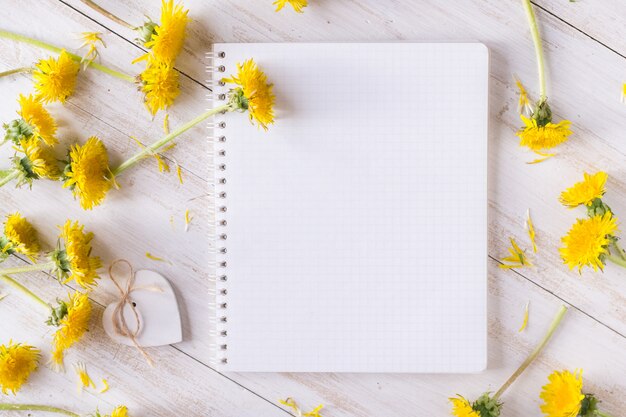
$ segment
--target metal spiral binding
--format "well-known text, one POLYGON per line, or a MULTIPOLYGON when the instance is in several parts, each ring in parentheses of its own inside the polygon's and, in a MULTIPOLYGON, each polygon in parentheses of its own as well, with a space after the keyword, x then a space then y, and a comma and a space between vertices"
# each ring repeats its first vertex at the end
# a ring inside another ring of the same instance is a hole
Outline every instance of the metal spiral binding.
MULTIPOLYGON (((213 129, 215 186, 215 255, 214 272, 210 281, 211 313, 210 324, 211 328, 210 332, 212 339, 211 348, 213 352, 212 359, 213 365, 226 365, 228 361, 227 353, 228 349, 228 305, 227 298, 228 294, 227 253, 226 241, 228 237, 227 228, 227 191, 226 136, 219 131, 226 128, 226 121, 217 119, 223 116, 219 113, 209 125, 213 129)), ((224 52, 211 52, 206 54, 207 61, 212 64, 206 66, 207 71, 211 76, 206 85, 211 89, 210 99, 212 107, 220 105, 227 99, 227 91, 221 79, 226 69, 221 60, 227 56, 224 52)))

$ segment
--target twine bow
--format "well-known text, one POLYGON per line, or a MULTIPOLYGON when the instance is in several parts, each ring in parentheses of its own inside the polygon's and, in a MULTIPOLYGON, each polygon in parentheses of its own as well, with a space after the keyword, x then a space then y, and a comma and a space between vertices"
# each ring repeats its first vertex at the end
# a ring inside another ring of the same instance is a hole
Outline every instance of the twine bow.
POLYGON ((143 347, 137 342, 137 336, 141 328, 140 317, 136 305, 132 300, 131 295, 132 291, 140 290, 163 291, 158 287, 134 287, 135 273, 131 264, 127 260, 119 259, 110 264, 108 272, 110 278, 120 292, 120 298, 113 312, 112 320, 115 333, 121 336, 129 338, 138 351, 140 352, 150 366, 154 368, 154 362, 143 347), (115 277, 112 269, 119 263, 123 263, 127 265, 129 269, 129 274, 126 282, 126 286, 123 288, 115 277), (127 304, 130 306, 136 320, 137 325, 134 330, 129 329, 128 325, 124 316, 124 309, 127 304))

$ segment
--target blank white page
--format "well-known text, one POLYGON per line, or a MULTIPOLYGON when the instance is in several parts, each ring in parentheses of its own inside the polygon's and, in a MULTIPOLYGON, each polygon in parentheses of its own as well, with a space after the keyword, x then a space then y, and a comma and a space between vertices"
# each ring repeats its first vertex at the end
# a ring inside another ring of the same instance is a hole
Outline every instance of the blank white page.
MULTIPOLYGON (((236 63, 253 57, 274 84, 277 118, 267 132, 251 124, 247 114, 228 113, 214 118, 226 126, 214 132, 226 141, 216 141, 216 166, 226 165, 216 172, 217 221, 226 220, 227 226, 217 226, 217 232, 228 237, 216 243, 227 250, 217 258, 227 266, 216 271, 228 279, 217 286, 228 293, 219 296, 222 335, 217 354, 223 371, 354 372, 475 372, 486 367, 486 331, 488 52, 483 44, 370 43, 366 44, 216 44, 213 51, 226 53, 214 63, 225 68, 218 76, 236 74, 236 63)), ((228 93, 229 85, 215 88, 216 97, 228 93)))

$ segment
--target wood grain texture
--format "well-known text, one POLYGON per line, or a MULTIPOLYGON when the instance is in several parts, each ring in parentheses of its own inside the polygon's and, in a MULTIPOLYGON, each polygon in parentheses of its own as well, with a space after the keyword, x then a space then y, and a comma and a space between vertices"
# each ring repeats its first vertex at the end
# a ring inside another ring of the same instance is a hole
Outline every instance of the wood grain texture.
MULTIPOLYGON (((489 370, 477 375, 220 374, 208 367, 209 349, 207 290, 214 230, 209 226, 213 213, 209 134, 200 127, 190 130, 167 155, 182 165, 186 182, 181 187, 174 174, 160 174, 151 160, 120 178, 121 189, 110 194, 105 204, 91 212, 81 211, 69 192, 50 182, 37 182, 32 189, 0 188, 0 216, 18 209, 35 222, 50 248, 55 242, 56 226, 69 217, 78 219, 96 233, 95 250, 108 263, 123 256, 139 268, 158 269, 172 281, 181 302, 185 341, 174 346, 148 350, 158 364, 151 370, 133 349, 115 345, 106 338, 96 318, 91 334, 67 357, 68 369, 75 360, 87 361, 93 377, 107 377, 112 387, 110 393, 78 395, 74 373, 58 374, 44 367, 15 399, 24 402, 49 402, 85 413, 126 402, 134 416, 260 416, 287 415, 275 405, 278 398, 293 396, 306 408, 326 403, 325 416, 448 415, 447 397, 459 393, 471 398, 498 388, 540 338, 560 303, 572 305, 562 327, 541 357, 505 396, 505 416, 540 416, 538 393, 551 369, 584 368, 585 390, 599 394, 605 409, 617 417, 625 408, 626 376, 626 272, 610 264, 602 274, 568 272, 556 253, 562 236, 581 212, 562 208, 557 200, 560 190, 578 180, 584 171, 606 170, 611 175, 606 200, 618 214, 626 212, 626 173, 621 166, 626 150, 622 137, 626 108, 618 101, 624 66, 622 3, 616 0, 601 2, 549 0, 537 1, 549 70, 549 96, 556 117, 572 119, 576 135, 559 150, 559 156, 539 165, 526 165, 534 157, 520 148, 514 134, 520 125, 512 74, 517 74, 536 97, 536 79, 534 54, 523 11, 518 0, 403 1, 313 0, 302 16, 287 9, 275 14, 270 0, 186 1, 192 20, 187 43, 176 65, 181 74, 182 95, 170 111, 171 127, 187 121, 207 107, 203 56, 213 42, 404 41, 443 41, 476 40, 484 42, 491 51, 489 190, 490 215, 489 370), (522 219, 530 207, 541 247, 532 270, 502 271, 495 261, 505 254, 509 235, 526 242, 522 219), (525 302, 532 302, 528 331, 518 333, 525 302), (184 210, 189 209, 195 217, 189 231, 183 232, 184 210), (173 265, 151 261, 144 256, 147 251, 172 261, 173 265)), ((60 136, 65 144, 97 135, 105 141, 116 162, 137 150, 131 135, 150 143, 162 135, 162 114, 151 120, 141 102, 141 96, 133 85, 91 70, 80 78, 77 91, 65 106, 55 105, 51 109, 61 122, 60 136)), ((101 62, 133 75, 142 67, 130 64, 143 50, 132 42, 135 33, 102 17, 77 0, 12 1, 1 27, 72 48, 78 47, 77 33, 88 31, 104 31, 107 48, 101 50, 101 62)), ((0 343, 12 338, 47 347, 51 335, 37 309, 19 295, 12 293, 0 303, 0 343)), ((145 14, 158 19, 159 2, 146 0, 119 2, 100 0, 100 4, 132 24, 140 24, 145 14)), ((17 95, 31 90, 29 77, 22 75, 0 80, 4 92, 0 110, 0 121, 14 119, 17 95)), ((30 47, 0 40, 0 68, 4 70, 30 63, 45 54, 30 47)), ((67 293, 43 273, 23 278, 49 300, 67 293)), ((105 278, 93 297, 99 313, 116 295, 105 278)), ((11 152, 6 147, 0 151, 0 161, 6 161, 11 152)))

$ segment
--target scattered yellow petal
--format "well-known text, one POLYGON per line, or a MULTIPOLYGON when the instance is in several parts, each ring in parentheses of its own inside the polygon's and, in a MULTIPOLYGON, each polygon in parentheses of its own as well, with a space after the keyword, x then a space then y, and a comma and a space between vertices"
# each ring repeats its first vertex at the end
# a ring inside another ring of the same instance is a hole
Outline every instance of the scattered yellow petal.
POLYGON ((188 208, 185 212, 185 231, 186 233, 189 229, 189 226, 193 217, 191 215, 190 217, 190 212, 188 208))
POLYGON ((102 379, 103 388, 98 392, 100 393, 104 393, 108 391, 109 389, 109 385, 107 380, 106 379, 102 379))
POLYGON ((525 225, 525 227, 527 231, 533 248, 533 252, 536 253, 537 251, 536 240, 536 235, 533 223, 530 216, 530 211, 531 210, 527 209, 525 225))
POLYGON ((529 305, 530 301, 528 301, 525 306, 525 309, 523 318, 523 322, 519 330, 519 332, 521 332, 526 329, 527 325, 528 325, 529 315, 529 305))
MULTIPOLYGON (((163 173, 164 172, 170 172, 170 168, 168 164, 164 161, 161 154, 155 152, 151 152, 145 157, 150 156, 154 157, 157 162, 158 166, 159 172, 163 173)), ((138 144, 141 149, 145 149, 145 145, 143 143, 133 136, 130 137, 138 144)), ((173 142, 172 144, 165 148, 164 151, 168 150, 175 146, 173 142)))
POLYGON ((297 416, 308 417, 322 417, 320 412, 324 405, 319 405, 309 412, 303 413, 297 404, 291 397, 284 400, 279 400, 279 403, 288 407, 292 408, 297 416))
POLYGON ((145 256, 149 259, 154 260, 152 261, 165 262, 170 264, 172 263, 168 261, 163 258, 152 255, 150 252, 146 252, 145 256))
POLYGON ((1 301, 5 298, 6 298, 8 294, 0 294, 0 301, 1 301))
POLYGON ((96 32, 83 32, 81 39, 83 42, 78 49, 81 49, 87 46, 87 52, 83 55, 81 62, 86 68, 99 54, 97 50, 97 42, 101 43, 102 46, 106 48, 106 46, 101 37, 102 33, 96 32))
POLYGON ((624 83, 622 87, 622 92, 621 99, 622 103, 626 102, 626 83, 624 83))
POLYGON ((519 268, 526 266, 532 266, 532 264, 527 258, 524 252, 519 247, 514 239, 510 237, 511 246, 508 250, 510 255, 502 259, 502 264, 499 265, 499 267, 504 269, 519 268))
POLYGON ((528 94, 525 88, 519 79, 514 75, 515 82, 518 88, 519 97, 518 106, 518 112, 521 114, 526 114, 531 115, 533 110, 529 99, 528 94))
POLYGON ((176 161, 176 168, 177 176, 181 185, 183 184, 183 180, 181 167, 176 161))
POLYGON ((533 161, 527 162, 527 164, 535 164, 543 162, 547 160, 556 155, 556 153, 545 154, 540 152, 535 151, 535 153, 541 156, 541 158, 534 159, 533 161))
POLYGON ((95 384, 89 375, 87 371, 85 363, 81 362, 75 363, 75 371, 79 378, 79 392, 86 388, 96 388, 95 384))
POLYGON ((276 12, 280 11, 287 3, 289 3, 297 13, 303 13, 303 7, 304 9, 307 5, 307 0, 275 0, 273 4, 276 8, 276 12))
POLYGON ((169 115, 167 112, 164 117, 163 124, 163 128, 164 132, 166 135, 170 133, 169 124, 169 115))

